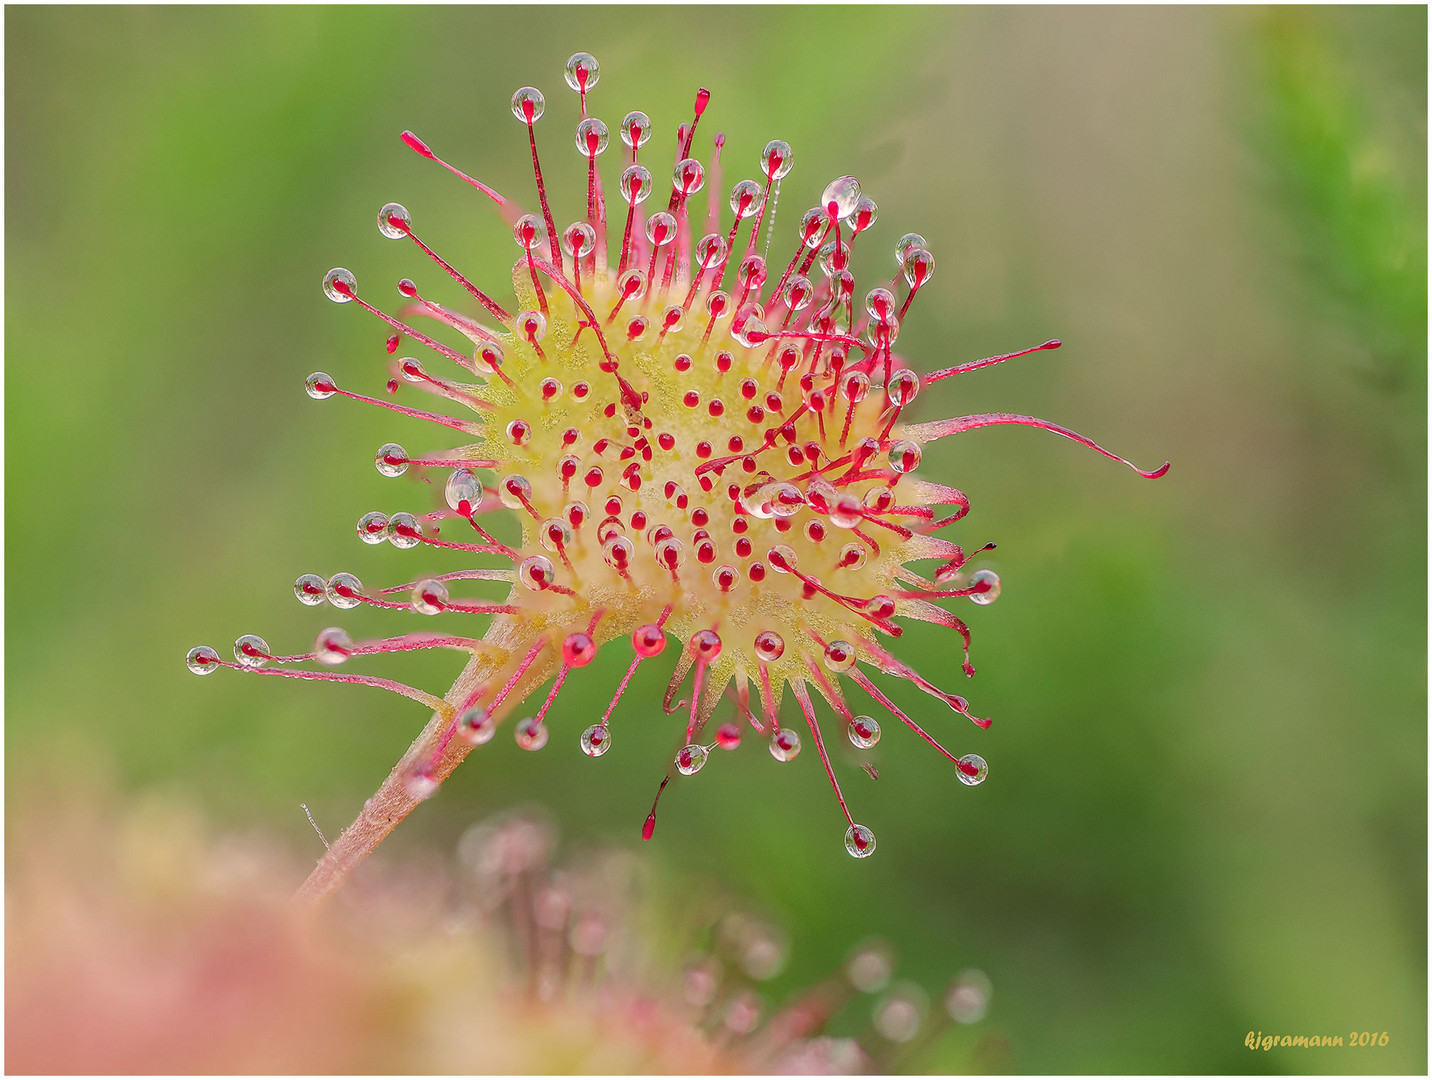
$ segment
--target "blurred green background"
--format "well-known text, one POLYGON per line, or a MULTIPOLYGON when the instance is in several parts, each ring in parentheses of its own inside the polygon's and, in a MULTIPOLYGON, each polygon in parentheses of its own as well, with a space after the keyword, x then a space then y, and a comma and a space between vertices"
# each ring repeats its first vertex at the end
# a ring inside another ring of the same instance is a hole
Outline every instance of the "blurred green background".
MULTIPOLYGON (((482 198, 398 143, 409 126, 457 164, 530 203, 530 165, 507 98, 526 82, 548 92, 542 138, 558 205, 578 205, 582 183, 561 64, 580 48, 603 63, 592 109, 610 122, 642 107, 666 134, 684 117, 697 84, 713 90, 707 124, 728 134, 727 183, 751 173, 766 138, 795 145, 776 251, 829 177, 854 171, 882 212, 856 277, 888 274, 888 244, 912 228, 930 239, 938 272, 903 326, 902 351, 926 370, 1060 336, 1066 346, 931 389, 917 417, 1000 409, 1048 416, 1170 475, 1153 483, 1058 438, 1024 429, 981 430, 931 449, 924 470, 967 491, 975 506, 956 539, 997 543, 1004 598, 969 612, 979 676, 956 687, 996 724, 980 733, 904 685, 891 695, 992 769, 984 787, 964 789, 935 754, 889 724, 875 784, 844 764, 846 789, 881 841, 877 857, 859 864, 840 851, 841 823, 814 753, 784 768, 753 742, 669 795, 649 856, 671 879, 720 881, 783 919, 794 953, 774 992, 817 979, 869 932, 897 942, 904 972, 934 989, 967 964, 991 974, 1000 1066, 1026 1072, 1424 1072, 1426 1067, 1426 8, 988 9, 873 8, 10 9, 6 22, 6 777, 12 814, 21 795, 59 799, 103 775, 120 789, 188 792, 223 823, 283 833, 317 852, 299 801, 333 832, 349 821, 427 718, 421 708, 356 689, 187 673, 186 649, 258 631, 283 652, 304 650, 329 617, 296 604, 289 584, 305 570, 397 582, 453 562, 358 544, 352 525, 365 510, 426 507, 426 492, 376 475, 371 454, 385 440, 436 449, 422 425, 373 410, 308 400, 301 380, 318 367, 370 392, 384 381, 382 336, 369 319, 322 299, 320 275, 343 263, 378 297, 403 273, 436 274, 373 227, 383 201, 404 201, 423 236, 476 279, 501 289, 513 240, 482 198), (1246 1031, 1391 1034, 1385 1049, 1251 1051, 1246 1031)), ((665 676, 645 669, 616 724, 617 751, 593 763, 575 745, 627 660, 617 648, 567 683, 545 753, 523 754, 505 737, 471 760, 389 842, 389 857, 449 842, 474 818, 524 800, 549 806, 571 843, 635 840, 673 739, 656 705, 665 676)), ((914 626, 900 646, 905 660, 950 682, 954 635, 914 626)), ((438 690, 460 667, 451 655, 385 662, 382 672, 438 690)), ((924 1066, 957 1068, 976 1035, 960 1030, 924 1066)), ((393 627, 388 616, 356 611, 343 621, 355 636, 393 627)))

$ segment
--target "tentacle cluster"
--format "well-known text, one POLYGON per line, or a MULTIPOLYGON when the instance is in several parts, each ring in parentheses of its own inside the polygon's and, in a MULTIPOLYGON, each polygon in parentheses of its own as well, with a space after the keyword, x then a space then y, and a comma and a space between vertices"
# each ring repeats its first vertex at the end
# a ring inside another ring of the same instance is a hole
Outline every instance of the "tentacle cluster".
MULTIPOLYGON (((802 730, 781 723, 780 696, 788 685, 847 820, 846 849, 859 858, 874 851, 875 835, 849 815, 810 689, 832 708, 850 743, 866 751, 881 738, 880 722, 849 707, 842 684, 847 679, 949 760, 959 781, 980 784, 988 767, 979 755, 954 753, 894 704, 857 666, 910 681, 982 729, 964 697, 939 689, 888 652, 881 641, 901 636, 900 618, 934 622, 960 635, 965 673, 972 676, 967 623, 937 602, 958 597, 983 606, 999 597, 1000 580, 990 569, 969 570, 973 554, 940 534, 970 510, 960 490, 916 476, 924 443, 986 425, 1019 424, 1050 430, 1115 457, 1080 434, 1032 417, 999 412, 908 425, 902 415, 925 385, 1058 344, 1058 340, 919 376, 894 349, 902 322, 935 266, 924 238, 907 233, 895 244, 895 274, 858 297, 851 257, 876 221, 877 207, 851 175, 833 180, 800 219, 793 253, 771 255, 779 191, 794 162, 789 144, 772 140, 762 152, 758 179, 742 179, 722 199, 720 134, 706 163, 692 153, 710 94, 703 89, 662 165, 647 115, 631 111, 620 124, 620 200, 610 218, 602 168, 610 130, 586 108, 600 71, 590 54, 576 54, 565 72, 582 105, 575 141, 587 172, 585 213, 559 230, 546 194, 535 132, 546 103, 537 89, 522 87, 511 102, 530 146, 539 212, 531 213, 444 161, 410 131, 402 141, 483 192, 511 224, 520 253, 513 269, 513 311, 474 284, 419 238, 407 208, 392 202, 378 214, 383 236, 415 245, 471 298, 467 314, 425 297, 409 278, 397 284, 404 307, 391 316, 365 298, 348 269, 331 270, 322 284, 330 300, 363 308, 385 325, 391 355, 408 341, 436 353, 450 370, 438 375, 413 356, 394 360, 389 395, 406 385, 444 399, 452 413, 422 410, 348 390, 323 371, 307 378, 312 398, 348 397, 458 432, 460 445, 418 457, 392 442, 375 455, 382 475, 443 470, 445 505, 430 513, 366 514, 357 525, 363 542, 458 550, 502 564, 372 590, 348 573, 299 577, 294 590, 304 604, 387 607, 426 615, 483 614, 495 617, 484 639, 425 632, 354 643, 339 627, 322 631, 312 652, 282 657, 253 635, 238 639, 232 663, 201 646, 187 660, 197 674, 220 668, 385 687, 434 709, 445 723, 432 762, 456 739, 481 746, 516 707, 552 680, 539 708, 513 725, 517 743, 535 751, 548 742, 547 716, 568 674, 616 639, 630 640, 634 657, 609 706, 576 740, 592 758, 607 753, 620 698, 639 664, 681 644, 664 707, 686 720, 667 777, 696 774, 716 748, 734 749, 748 725, 782 762, 801 753, 802 730), (360 655, 443 647, 485 658, 495 675, 455 702, 385 679, 295 665, 338 665, 360 655), (503 507, 522 521, 521 545, 499 543, 482 522, 503 507), (455 596, 477 581, 502 581, 508 594, 497 601, 455 596), (466 341, 456 348, 413 327, 420 316, 466 341), (713 722, 721 700, 731 699, 735 718, 713 722), (445 524, 464 532, 462 541, 440 535, 445 524)), ((435 769, 418 761, 407 781, 415 799, 437 788, 435 769)))

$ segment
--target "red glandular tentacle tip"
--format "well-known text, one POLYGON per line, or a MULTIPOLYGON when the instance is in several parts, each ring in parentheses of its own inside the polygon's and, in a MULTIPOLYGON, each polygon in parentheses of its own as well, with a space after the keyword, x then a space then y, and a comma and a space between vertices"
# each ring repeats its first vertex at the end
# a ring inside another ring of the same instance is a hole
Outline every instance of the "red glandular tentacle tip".
POLYGON ((657 805, 671 778, 669 772, 662 780, 656 797, 653 802, 651 810, 643 825, 642 834, 643 841, 649 841, 653 836, 656 823, 656 813, 657 805))
POLYGON ((1156 479, 1166 474, 1170 467, 1170 461, 1155 470, 1144 470, 1125 459, 1107 450, 1092 440, 1060 425, 1031 416, 1005 413, 985 413, 952 418, 912 426, 905 429, 904 436, 918 442, 927 442, 982 427, 1002 425, 1016 425, 1032 427, 1053 432, 1087 447, 1110 459, 1126 465, 1145 478, 1156 479))
POLYGON ((400 136, 404 144, 421 156, 437 163, 477 189, 497 203, 499 207, 505 210, 509 209, 510 203, 493 189, 453 166, 436 155, 426 143, 410 131, 403 131, 400 136))
POLYGON ((1011 353, 998 355, 985 358, 933 372, 925 376, 922 381, 927 384, 952 376, 976 370, 1043 350, 1061 348, 1062 342, 1058 339, 1052 339, 1038 345, 1011 353))

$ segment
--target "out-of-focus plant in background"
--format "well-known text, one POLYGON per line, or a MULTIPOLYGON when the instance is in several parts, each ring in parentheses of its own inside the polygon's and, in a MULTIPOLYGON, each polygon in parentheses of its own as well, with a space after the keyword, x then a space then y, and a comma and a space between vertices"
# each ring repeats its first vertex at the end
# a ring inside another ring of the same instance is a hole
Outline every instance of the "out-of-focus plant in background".
POLYGON ((100 798, 68 802, 56 814, 27 814, 9 854, 6 1065, 16 1073, 770 1073, 885 1073, 959 1064, 959 1071, 997 1071, 1008 1064, 1008 1040, 984 1021, 993 988, 978 968, 951 972, 933 992, 900 974, 900 958, 882 938, 855 939, 818 980, 774 1002, 765 991, 789 960, 789 934, 721 886, 703 888, 694 903, 688 883, 656 880, 647 861, 619 848, 564 844, 542 812, 504 813, 471 825, 450 855, 405 861, 353 879, 317 922, 291 895, 301 864, 252 830, 213 836, 191 803, 160 795, 121 808, 100 798))
MULTIPOLYGON (((774 136, 795 146, 780 236, 832 175, 854 172, 880 205, 882 235, 920 230, 940 262, 927 302, 902 328, 900 350, 929 368, 1058 335, 1065 348, 965 377, 957 408, 1048 414, 1139 459, 1171 457, 1176 468, 1157 486, 1037 433, 993 429, 930 448, 923 468, 971 496, 960 541, 997 541, 1003 600, 976 615, 978 678, 964 686, 996 724, 979 742, 991 779, 971 790, 895 730, 881 742, 880 778, 859 793, 881 850, 859 864, 830 843, 828 793, 815 759, 785 769, 748 747, 665 806, 661 833, 642 851, 665 872, 717 881, 771 909, 791 936, 791 964, 769 987, 774 997, 819 980, 865 933, 888 936, 926 986, 972 964, 994 979, 993 1013, 1019 1071, 1420 1071, 1426 1067, 1426 13, 1424 9, 138 9, 31 8, 7 10, 7 846, 14 846, 20 794, 64 804, 97 773, 110 776, 117 804, 156 788, 202 804, 209 815, 318 849, 297 802, 334 829, 348 820, 425 720, 422 710, 345 689, 194 679, 181 663, 189 644, 261 629, 275 648, 306 647, 319 627, 288 587, 305 570, 406 580, 411 556, 357 544, 351 523, 397 497, 370 457, 405 421, 311 405, 301 381, 314 368, 380 385, 382 336, 321 298, 318 279, 337 262, 378 283, 411 272, 410 255, 376 236, 376 208, 398 198, 466 269, 496 281, 513 259, 511 235, 474 193, 401 147, 396 135, 411 126, 505 191, 526 192, 522 133, 507 109, 513 88, 535 82, 562 109, 561 63, 582 48, 604 65, 595 111, 610 122, 639 107, 669 132, 698 84, 708 86, 733 180, 774 136), (1246 1031, 1331 1032, 1390 1031, 1382 1049, 1248 1051, 1246 1031)), ((670 732, 588 761, 575 746, 620 664, 615 654, 569 680, 547 750, 525 755, 504 738, 462 768, 390 843, 392 861, 455 842, 472 821, 523 799, 545 805, 573 844, 635 843, 670 732)), ((953 666, 947 634, 912 629, 901 657, 931 671, 953 666)), ((442 685, 455 661, 414 655, 392 669, 408 681, 442 685)), ((925 1068, 967 1068, 968 1046, 939 1044, 925 1068)), ((554 199, 578 205, 574 167, 556 170, 554 199)), ((643 671, 633 692, 655 702, 662 676, 643 671)), ((355 636, 379 630, 360 610, 345 622, 355 636)))

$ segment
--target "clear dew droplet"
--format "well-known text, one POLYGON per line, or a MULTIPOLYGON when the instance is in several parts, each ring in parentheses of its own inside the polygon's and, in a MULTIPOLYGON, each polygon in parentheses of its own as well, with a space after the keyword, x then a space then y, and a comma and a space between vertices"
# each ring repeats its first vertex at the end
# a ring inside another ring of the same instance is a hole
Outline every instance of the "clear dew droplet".
POLYGON ((901 369, 893 374, 886 389, 892 403, 902 407, 908 405, 918 395, 920 388, 919 376, 910 369, 901 369))
POLYGON ((855 647, 849 641, 839 640, 828 642, 824 651, 824 665, 831 671, 838 674, 848 671, 855 666, 857 656, 855 647))
POLYGON ((928 249, 928 244, 925 238, 920 234, 912 232, 903 235, 897 242, 895 246, 895 258, 897 266, 904 268, 906 257, 910 251, 915 248, 928 249))
POLYGON ((603 543, 602 552, 604 560, 615 569, 623 572, 629 566, 634 554, 634 547, 629 539, 625 535, 617 534, 608 537, 603 543))
POLYGON ((867 614, 881 620, 889 619, 895 612, 895 604, 893 598, 887 595, 878 595, 871 598, 862 605, 862 610, 867 614))
POLYGON ((320 372, 311 373, 306 379, 306 390, 309 396, 316 400, 322 400, 332 397, 336 391, 336 385, 332 377, 325 372, 320 372))
POLYGON ((874 718, 867 715, 856 715, 851 721, 847 730, 848 738, 851 744, 858 749, 871 749, 879 742, 881 735, 881 728, 879 724, 874 718))
POLYGON ((433 774, 429 765, 425 764, 416 767, 409 772, 404 779, 404 788, 408 795, 416 801, 424 801, 437 791, 440 784, 438 780, 433 774))
POLYGON ((675 758, 675 762, 678 772, 685 776, 691 776, 698 772, 705 766, 708 756, 708 752, 705 747, 699 744, 689 744, 682 747, 678 752, 675 758))
POLYGON ((842 547, 838 563, 842 568, 851 569, 860 569, 867 560, 867 551, 864 545, 852 542, 842 547))
POLYGON ((771 514, 778 518, 791 518, 805 508, 805 500, 799 488, 788 482, 781 482, 769 487, 763 495, 769 500, 771 514))
POLYGON ((450 593, 444 584, 434 579, 424 579, 415 585, 412 594, 411 601, 412 609, 421 614, 431 616, 439 614, 447 605, 450 593))
POLYGON ((862 232, 873 226, 878 216, 878 207, 874 200, 867 195, 862 194, 857 201, 855 207, 847 217, 847 223, 856 234, 862 232))
POLYGON ((451 473, 445 485, 444 496, 449 508, 460 513, 473 513, 482 501, 483 491, 481 482, 471 470, 464 468, 458 468, 451 473))
POLYGON ((514 240, 521 249, 530 251, 545 244, 547 238, 545 226, 541 218, 533 214, 522 215, 514 224, 513 229, 514 240))
POLYGON ((492 740, 496 733, 497 727, 496 720, 483 708, 475 706, 462 711, 456 722, 457 732, 465 741, 474 746, 484 745, 492 740))
POLYGON ((586 728, 580 736, 580 745, 583 753, 590 757, 600 757, 608 751, 611 739, 609 731, 605 726, 598 724, 586 728))
POLYGON ((326 591, 328 602, 336 608, 347 610, 358 607, 362 602, 363 583, 354 575, 347 572, 341 572, 332 576, 327 582, 326 591))
POLYGON ((534 717, 526 717, 518 722, 514 730, 514 738, 518 746, 524 750, 533 751, 539 750, 546 746, 549 739, 549 732, 545 724, 539 721, 534 717))
POLYGON ((675 305, 669 305, 663 310, 660 322, 660 326, 665 333, 678 333, 685 326, 685 313, 682 307, 675 305))
POLYGON ((865 399, 868 395, 870 387, 869 377, 863 372, 856 371, 846 375, 841 382, 840 391, 843 398, 852 404, 857 404, 865 399))
POLYGON ((602 155, 609 145, 609 131, 605 123, 595 117, 588 117, 577 124, 575 135, 575 144, 580 155, 585 158, 602 155))
POLYGON ((731 335, 738 343, 747 348, 756 348, 765 343, 769 336, 769 331, 762 319, 757 305, 748 305, 748 308, 757 308, 750 311, 744 310, 733 319, 731 327, 731 335))
POLYGON ((898 318, 891 316, 885 320, 872 322, 866 328, 863 338, 874 348, 880 348, 894 342, 899 337, 900 325, 898 318))
POLYGON ((825 212, 822 208, 816 207, 805 212, 802 218, 800 232, 804 246, 808 249, 814 249, 820 246, 824 231, 824 226, 827 220, 825 212))
POLYGON ((673 170, 672 177, 673 188, 676 192, 688 197, 697 193, 703 188, 705 180, 704 166, 697 159, 687 158, 677 163, 673 170))
POLYGON ((836 527, 844 529, 852 529, 858 526, 862 520, 863 505, 858 497, 849 493, 841 493, 830 507, 829 519, 836 527))
POLYGON ((655 558, 658 564, 668 570, 673 571, 679 568, 685 560, 685 545, 678 539, 673 537, 664 540, 655 546, 655 558))
POLYGON ((788 762, 793 760, 799 755, 801 748, 801 741, 799 735, 794 729, 784 728, 772 735, 769 745, 771 756, 781 762, 788 762))
POLYGON ((495 372, 501 365, 504 359, 504 353, 500 346, 494 342, 485 342, 479 347, 475 358, 478 362, 478 370, 485 372, 495 372))
POLYGON ((403 475, 409 468, 410 460, 406 451, 399 443, 388 443, 380 447, 375 457, 375 466, 380 474, 386 477, 393 478, 403 475))
POLYGON ((578 631, 567 635, 562 645, 561 652, 563 662, 572 667, 582 667, 590 663, 596 654, 596 647, 590 636, 583 632, 578 631))
POLYGON ((890 487, 881 485, 870 489, 864 495, 862 501, 864 506, 878 513, 883 513, 889 510, 894 504, 894 492, 890 487))
POLYGON ((527 86, 521 88, 515 92, 512 98, 512 113, 521 123, 535 123, 543 114, 545 107, 545 100, 540 91, 533 87, 527 86))
POLYGON ((791 146, 783 140, 773 140, 767 143, 761 154, 762 171, 768 178, 778 181, 788 175, 793 167, 793 152, 791 146))
POLYGON ((723 647, 723 643, 719 635, 712 629, 702 629, 691 636, 689 643, 689 650, 691 654, 698 662, 703 664, 713 662, 719 657, 723 647))
POLYGON ((377 220, 380 232, 386 237, 392 239, 400 239, 406 237, 410 231, 411 219, 409 212, 402 204, 394 203, 388 203, 380 209, 377 220))
POLYGON ((975 767, 975 775, 970 775, 961 769, 956 769, 956 775, 960 782, 968 786, 977 786, 985 780, 988 772, 988 763, 978 754, 967 754, 959 759, 962 763, 975 767))
POLYGON ((380 512, 374 511, 363 515, 359 520, 356 527, 359 538, 366 544, 373 545, 384 543, 388 538, 389 521, 387 515, 380 512))
POLYGON ((346 661, 351 655, 353 644, 350 636, 342 628, 330 627, 322 631, 318 636, 315 643, 315 660, 328 665, 339 665, 346 661))
POLYGON ((848 269, 850 257, 850 247, 843 240, 839 242, 833 239, 822 246, 818 254, 818 262, 823 272, 829 277, 835 277, 848 269))
POLYGON ((390 516, 388 523, 388 539, 391 545, 397 548, 407 550, 415 547, 422 543, 420 522, 413 514, 406 512, 398 512, 390 516))
POLYGON ((922 452, 919 445, 909 440, 901 440, 892 444, 888 452, 888 460, 891 468, 897 473, 906 474, 915 470, 920 465, 922 452))
POLYGON ((737 280, 744 288, 759 290, 766 280, 767 274, 767 269, 765 261, 761 256, 753 254, 744 258, 738 267, 737 280))
POLYGON ((639 299, 645 294, 647 287, 647 276, 644 270, 634 267, 625 271, 619 276, 617 284, 619 294, 629 300, 639 299))
POLYGON ((584 257, 593 251, 596 241, 595 229, 586 222, 576 222, 569 226, 563 233, 561 237, 562 246, 567 255, 578 258, 584 257))
POLYGON ((972 588, 986 583, 989 587, 983 591, 970 593, 969 598, 973 603, 983 606, 988 606, 997 600, 1001 591, 1001 582, 997 573, 989 569, 981 569, 972 574, 968 582, 972 588))
POLYGON ((870 290, 866 297, 865 303, 866 311, 873 320, 884 320, 890 318, 895 310, 895 299, 891 291, 883 287, 878 287, 870 290))
POLYGON ((802 275, 796 274, 789 279, 781 296, 782 301, 791 311, 796 312, 803 310, 811 304, 814 296, 814 289, 809 279, 802 275))
POLYGON ((925 248, 912 248, 907 252, 903 265, 903 273, 907 283, 912 287, 921 286, 929 281, 933 274, 934 256, 925 248))
POLYGON ((784 654, 785 642, 781 635, 773 631, 765 630, 756 635, 753 645, 756 656, 763 662, 770 663, 779 659, 784 654))
POLYGON ((764 188, 753 180, 745 179, 734 185, 730 197, 730 206, 738 221, 753 216, 760 211, 764 201, 764 188))
POLYGON ((622 121, 621 130, 622 141, 628 148, 639 149, 649 141, 652 133, 652 125, 649 117, 642 111, 633 111, 628 113, 622 121))
POLYGON ((855 858, 865 858, 872 854, 876 847, 876 840, 873 832, 868 828, 858 823, 849 827, 846 832, 844 841, 847 852, 855 858))
POLYGON ((789 572, 798 565, 795 550, 787 545, 775 545, 769 550, 768 557, 772 567, 776 572, 784 574, 789 572))
POLYGON ((530 505, 533 495, 532 483, 525 477, 519 474, 510 474, 501 479, 497 487, 499 497, 504 506, 510 509, 521 509, 526 505, 530 505))
POLYGON ((545 590, 554 579, 554 569, 551 560, 542 555, 533 555, 525 559, 519 564, 517 577, 520 583, 534 591, 545 590))
POLYGON ((619 190, 623 200, 629 204, 641 205, 650 196, 653 184, 651 174, 647 168, 639 164, 634 164, 624 169, 619 181, 619 190))
POLYGON ((835 210, 835 217, 842 219, 848 217, 855 208, 862 193, 859 182, 854 176, 846 175, 837 178, 829 183, 822 194, 821 205, 828 215, 833 203, 835 210))
POLYGON ((337 303, 350 303, 356 293, 356 278, 347 268, 337 267, 327 272, 323 280, 323 289, 328 298, 337 303))
POLYGON ((307 606, 318 606, 324 603, 327 598, 326 593, 326 581, 317 574, 308 573, 302 575, 295 581, 294 592, 299 601, 307 606))
POLYGON ((255 668, 264 666, 268 661, 271 654, 268 644, 264 639, 256 635, 248 634, 237 639, 234 646, 234 652, 235 660, 244 667, 255 668))
POLYGON ((600 75, 600 68, 597 60, 590 53, 578 52, 571 56, 565 66, 564 77, 569 88, 580 93, 589 91, 597 85, 600 75))
POLYGON ((197 675, 207 675, 218 669, 220 665, 220 654, 210 646, 199 646, 190 650, 186 658, 186 665, 191 672, 197 675))
POLYGON ((675 239, 677 228, 676 217, 667 211, 660 211, 651 216, 646 225, 646 234, 649 242, 657 248, 664 247, 675 239))
POLYGON ((654 623, 648 623, 637 628, 632 635, 633 648, 637 655, 644 658, 655 656, 664 650, 666 643, 666 636, 662 627, 654 623))
POLYGON ((539 311, 526 311, 517 315, 516 326, 524 339, 531 343, 536 344, 541 342, 545 336, 547 329, 547 320, 539 311))
POLYGON ((539 541, 543 547, 550 551, 556 551, 570 546, 574 538, 574 532, 565 520, 559 516, 544 520, 539 527, 538 532, 539 541))
POLYGON ((697 243, 696 252, 698 265, 706 269, 713 267, 726 256, 727 246, 723 237, 715 233, 705 234, 697 243))

